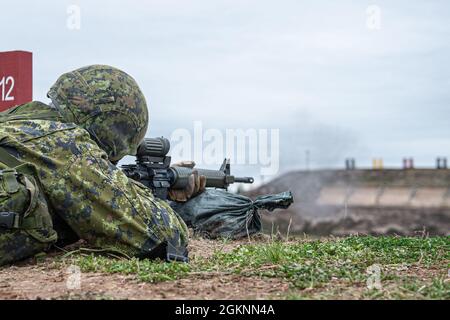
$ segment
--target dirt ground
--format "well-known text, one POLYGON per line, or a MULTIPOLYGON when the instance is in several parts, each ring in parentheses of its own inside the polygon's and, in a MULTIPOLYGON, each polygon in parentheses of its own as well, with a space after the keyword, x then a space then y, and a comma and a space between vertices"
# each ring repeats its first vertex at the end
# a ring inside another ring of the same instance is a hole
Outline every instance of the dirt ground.
MULTIPOLYGON (((302 296, 311 299, 356 299, 367 298, 364 284, 353 284, 334 277, 322 287, 295 289, 286 281, 279 278, 263 278, 256 276, 246 276, 221 272, 190 272, 187 277, 181 279, 155 283, 143 282, 134 275, 128 275, 117 273, 104 273, 82 272, 78 287, 72 285, 70 266, 61 264, 55 256, 63 254, 59 252, 49 254, 42 260, 37 263, 32 259, 19 263, 13 266, 0 268, 0 299, 80 299, 85 300, 108 299, 127 299, 131 300, 160 299, 279 299, 294 298, 302 296)), ((270 241, 270 236, 261 236, 257 238, 226 242, 194 238, 190 240, 189 250, 191 259, 211 257, 217 251, 229 252, 241 244, 270 241)), ((391 273, 406 276, 412 276, 416 279, 429 283, 431 279, 442 275, 442 268, 424 267, 417 264, 408 266, 395 264, 383 266, 391 273)), ((398 292, 397 284, 387 282, 384 298, 389 298, 389 292, 398 292)))
MULTIPOLYGON (((56 267, 51 256, 36 265, 28 260, 18 265, 0 269, 0 299, 260 299, 275 298, 289 290, 289 284, 277 279, 263 279, 256 277, 246 277, 217 273, 190 275, 189 278, 152 284, 138 281, 135 277, 117 274, 89 273, 81 273, 80 288, 68 289, 72 287, 68 282, 70 274, 67 269, 56 267)), ((191 257, 199 256, 208 257, 216 250, 228 251, 237 246, 240 242, 225 244, 215 241, 193 239, 190 245, 191 257)))
POLYGON ((81 285, 80 289, 67 289, 67 275, 65 270, 52 269, 44 264, 37 267, 14 267, 0 272, 0 299, 257 299, 274 298, 282 292, 288 290, 288 285, 275 279, 261 279, 254 277, 243 278, 238 276, 213 274, 154 284, 138 282, 134 277, 114 274, 82 273, 81 285))

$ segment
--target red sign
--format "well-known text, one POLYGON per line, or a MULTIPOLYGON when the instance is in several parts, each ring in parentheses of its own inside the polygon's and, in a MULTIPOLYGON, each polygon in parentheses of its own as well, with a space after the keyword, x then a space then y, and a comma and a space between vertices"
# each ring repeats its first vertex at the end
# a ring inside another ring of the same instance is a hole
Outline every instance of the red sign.
POLYGON ((0 111, 3 111, 13 106, 25 103, 32 100, 32 53, 24 51, 11 51, 9 52, 0 52, 0 111))

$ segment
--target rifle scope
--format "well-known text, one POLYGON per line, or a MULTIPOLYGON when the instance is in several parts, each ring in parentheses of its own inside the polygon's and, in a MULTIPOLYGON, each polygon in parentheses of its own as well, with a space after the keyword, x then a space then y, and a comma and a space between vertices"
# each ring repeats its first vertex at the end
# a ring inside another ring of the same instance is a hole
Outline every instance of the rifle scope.
POLYGON ((166 156, 170 149, 170 142, 167 138, 161 137, 155 138, 145 138, 141 143, 138 148, 136 156, 139 157, 144 157, 148 156, 157 157, 162 157, 166 156))

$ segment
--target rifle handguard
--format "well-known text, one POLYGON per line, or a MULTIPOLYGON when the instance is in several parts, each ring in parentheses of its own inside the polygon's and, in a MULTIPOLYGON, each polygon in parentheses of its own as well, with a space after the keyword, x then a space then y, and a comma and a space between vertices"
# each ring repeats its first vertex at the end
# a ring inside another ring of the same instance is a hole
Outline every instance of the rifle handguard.
POLYGON ((174 189, 184 189, 188 184, 188 179, 191 174, 193 170, 197 170, 199 176, 206 176, 206 187, 221 188, 227 188, 231 184, 235 182, 249 183, 253 183, 253 178, 247 177, 236 177, 229 175, 227 175, 223 172, 219 170, 199 169, 194 169, 183 167, 174 166, 170 168, 173 174, 173 183, 171 187, 174 189))

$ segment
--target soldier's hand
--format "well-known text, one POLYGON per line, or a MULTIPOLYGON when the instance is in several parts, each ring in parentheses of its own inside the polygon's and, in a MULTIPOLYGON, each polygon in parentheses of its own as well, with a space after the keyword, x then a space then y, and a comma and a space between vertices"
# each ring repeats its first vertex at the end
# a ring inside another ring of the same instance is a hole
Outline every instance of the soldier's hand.
MULTIPOLYGON (((206 184, 206 177, 198 174, 198 171, 194 169, 189 177, 187 186, 183 189, 170 189, 168 193, 169 199, 180 202, 185 202, 191 198, 199 194, 204 191, 206 184)), ((174 164, 174 166, 185 167, 193 169, 195 165, 195 161, 183 161, 178 163, 174 164)))

